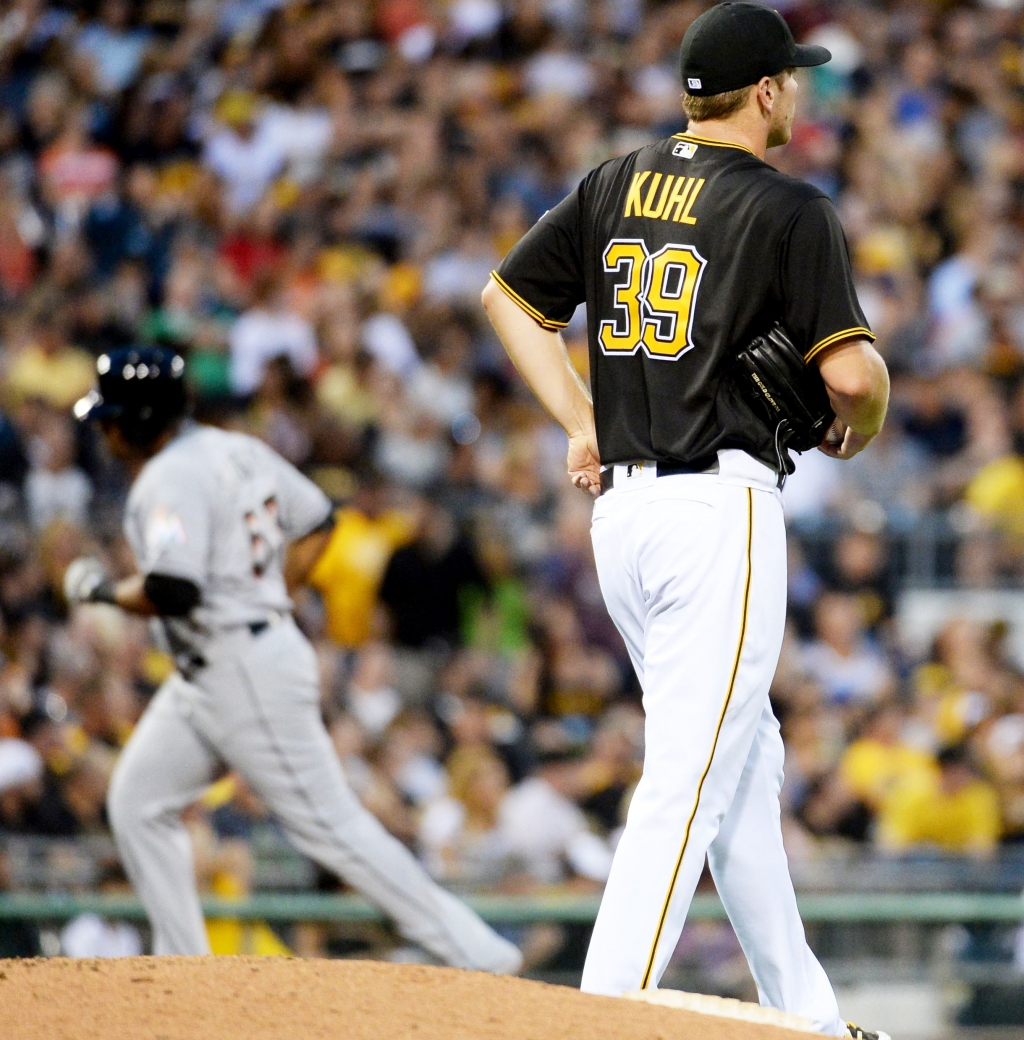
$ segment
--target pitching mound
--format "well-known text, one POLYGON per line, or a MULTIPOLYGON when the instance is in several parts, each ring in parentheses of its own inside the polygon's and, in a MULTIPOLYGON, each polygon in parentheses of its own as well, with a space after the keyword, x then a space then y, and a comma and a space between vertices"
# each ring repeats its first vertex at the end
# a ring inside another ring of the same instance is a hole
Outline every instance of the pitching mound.
POLYGON ((588 996, 568 988, 448 969, 354 961, 311 961, 265 958, 135 958, 125 960, 89 961, 60 959, 0 962, 0 1035, 6 1040, 360 1040, 756 1040, 801 1040, 806 1034, 625 1000, 588 996))

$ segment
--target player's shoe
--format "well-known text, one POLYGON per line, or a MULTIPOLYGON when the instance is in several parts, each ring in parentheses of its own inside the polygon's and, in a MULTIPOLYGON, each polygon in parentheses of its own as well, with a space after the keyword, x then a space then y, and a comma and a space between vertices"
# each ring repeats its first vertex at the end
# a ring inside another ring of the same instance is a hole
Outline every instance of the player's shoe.
POLYGON ((877 1031, 868 1031, 861 1028, 852 1023, 847 1023, 847 1030, 846 1037, 850 1040, 892 1040, 888 1033, 877 1031))

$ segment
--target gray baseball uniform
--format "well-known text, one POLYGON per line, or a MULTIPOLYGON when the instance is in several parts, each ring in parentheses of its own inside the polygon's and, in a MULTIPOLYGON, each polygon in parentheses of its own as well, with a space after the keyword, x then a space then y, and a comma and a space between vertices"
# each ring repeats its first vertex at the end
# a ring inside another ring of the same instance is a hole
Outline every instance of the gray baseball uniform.
POLYGON ((192 425, 145 465, 130 493, 124 527, 141 571, 187 578, 202 590, 201 602, 186 619, 164 619, 158 622, 180 669, 158 691, 121 756, 111 784, 107 805, 118 848, 153 925, 156 954, 201 954, 210 952, 195 882, 189 838, 179 816, 226 765, 240 773, 281 822, 292 841, 304 853, 358 889, 393 918, 403 935, 450 965, 500 972, 517 971, 521 955, 459 900, 433 883, 411 854, 362 807, 347 784, 320 716, 317 665, 313 649, 294 623, 281 567, 286 544, 315 530, 330 515, 330 503, 318 488, 261 442, 246 435, 192 425))

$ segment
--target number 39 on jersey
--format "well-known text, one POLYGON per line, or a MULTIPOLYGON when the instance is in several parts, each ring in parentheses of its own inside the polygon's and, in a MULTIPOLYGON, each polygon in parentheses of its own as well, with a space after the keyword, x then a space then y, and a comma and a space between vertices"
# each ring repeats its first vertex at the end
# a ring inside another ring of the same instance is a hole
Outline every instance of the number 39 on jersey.
POLYGON ((690 245, 668 244, 651 255, 643 239, 612 239, 602 256, 605 273, 614 275, 613 300, 614 317, 600 322, 599 339, 603 353, 610 355, 634 354, 641 346, 651 359, 676 360, 693 347, 692 335, 693 313, 706 260, 690 245))

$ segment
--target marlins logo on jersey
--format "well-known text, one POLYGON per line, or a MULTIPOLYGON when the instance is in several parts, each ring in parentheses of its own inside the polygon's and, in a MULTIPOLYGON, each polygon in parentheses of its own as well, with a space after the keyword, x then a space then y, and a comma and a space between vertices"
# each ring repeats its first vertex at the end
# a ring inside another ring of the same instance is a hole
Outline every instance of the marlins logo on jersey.
POLYGON ((146 547, 149 553, 155 555, 171 546, 184 546, 187 539, 185 528, 180 515, 161 505, 155 507, 146 525, 145 539, 146 547))

